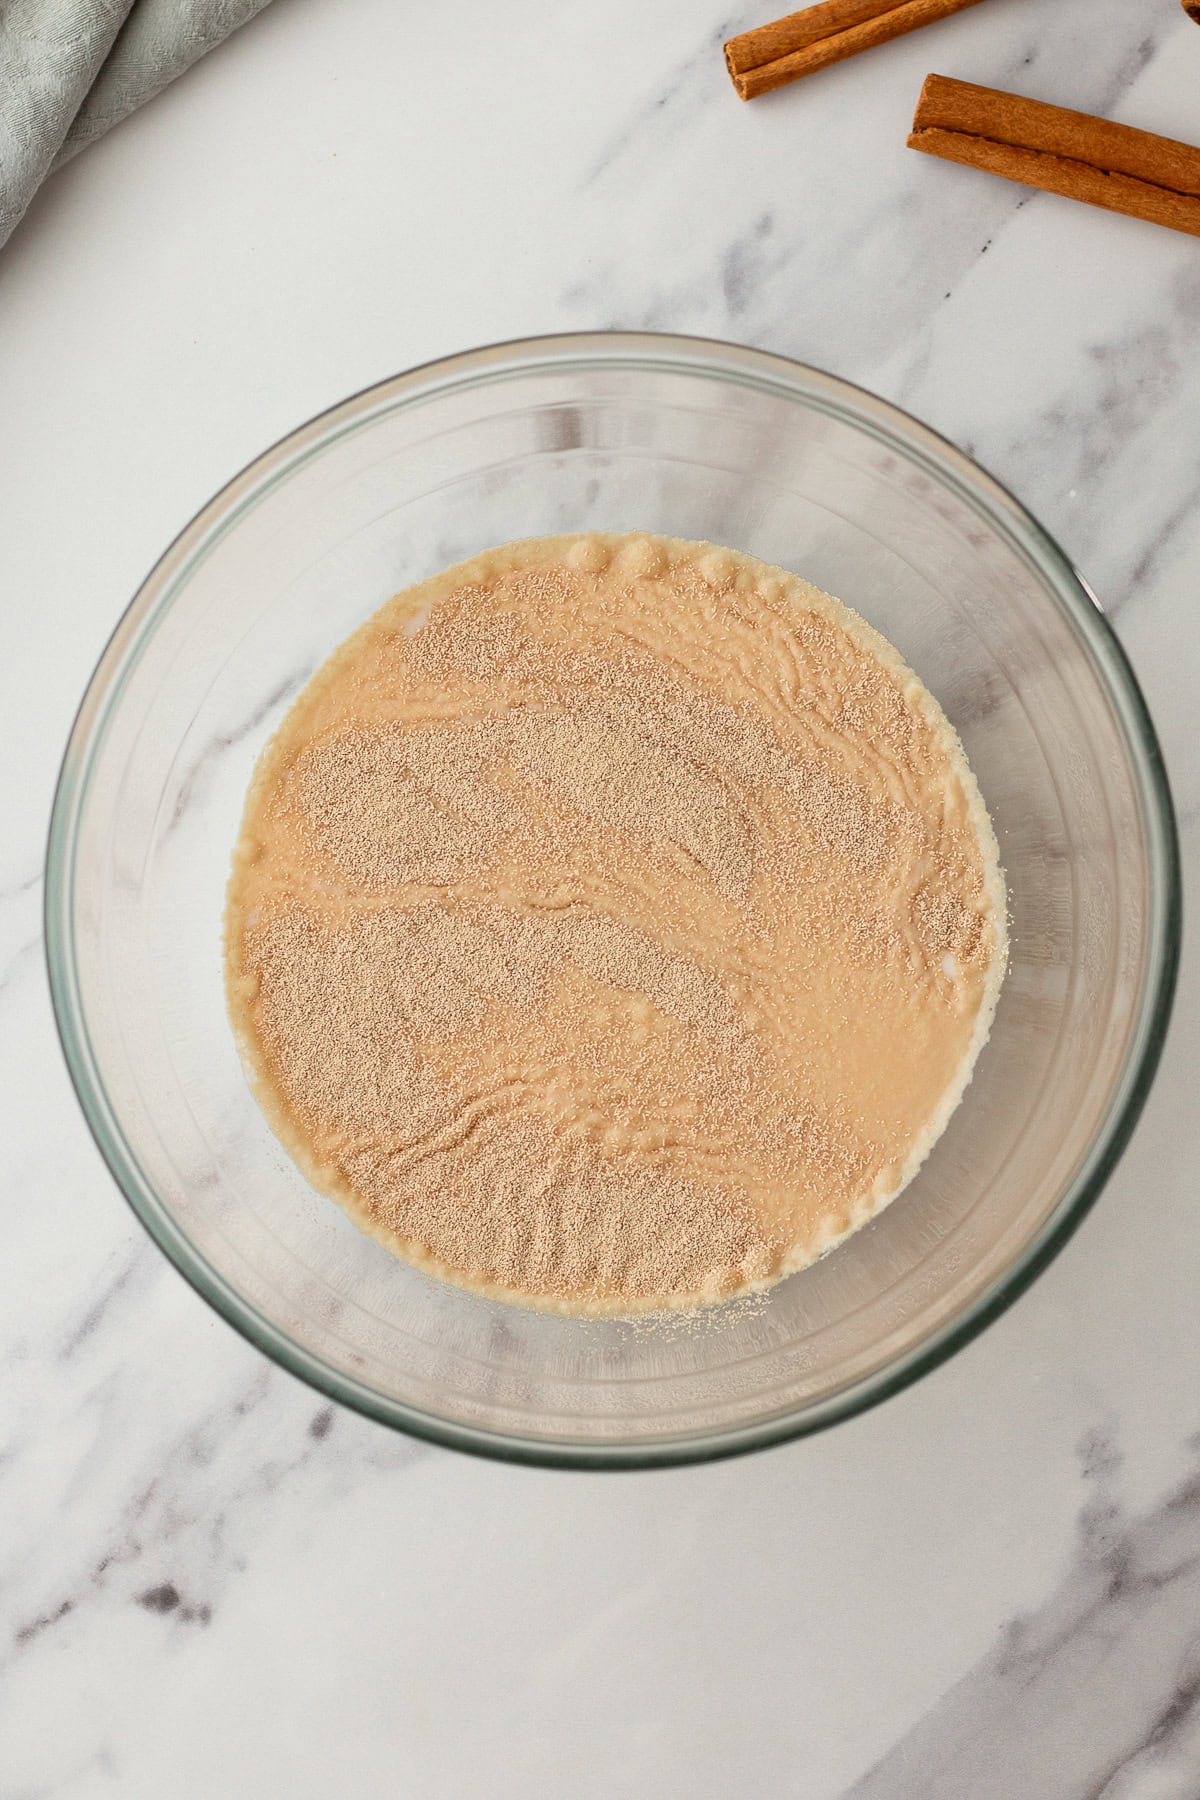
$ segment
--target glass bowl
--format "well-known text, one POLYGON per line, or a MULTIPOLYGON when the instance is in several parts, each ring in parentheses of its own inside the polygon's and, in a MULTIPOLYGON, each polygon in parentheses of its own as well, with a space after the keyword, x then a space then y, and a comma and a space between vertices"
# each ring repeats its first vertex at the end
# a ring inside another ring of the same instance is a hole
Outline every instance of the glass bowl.
POLYGON ((48 856, 47 945, 53 998, 68 1062, 85 1113, 112 1172, 147 1229, 200 1293, 255 1344, 324 1393, 392 1426, 471 1451, 560 1466, 625 1467, 684 1462, 765 1446, 850 1416, 933 1367, 1004 1308, 1048 1261, 1093 1202, 1134 1126, 1163 1042, 1179 946, 1179 877, 1170 798, 1151 722, 1125 658, 1091 596, 1058 548, 1011 496, 949 444, 891 406, 828 375, 752 349, 672 336, 610 333, 531 340, 456 356, 379 384, 302 427, 232 480, 184 531, 145 581, 104 652, 70 737, 54 807, 48 856), (855 607, 897 645, 958 727, 997 828, 1010 893, 1012 957, 991 1040, 952 1124, 903 1199, 819 1264, 777 1286, 765 1300, 670 1322, 572 1321, 477 1298, 405 1267, 309 1187, 272 1136, 246 1084, 223 1008, 220 929, 229 858, 254 760, 298 689, 331 649, 398 588, 504 540, 593 528, 715 540, 800 572, 855 607))

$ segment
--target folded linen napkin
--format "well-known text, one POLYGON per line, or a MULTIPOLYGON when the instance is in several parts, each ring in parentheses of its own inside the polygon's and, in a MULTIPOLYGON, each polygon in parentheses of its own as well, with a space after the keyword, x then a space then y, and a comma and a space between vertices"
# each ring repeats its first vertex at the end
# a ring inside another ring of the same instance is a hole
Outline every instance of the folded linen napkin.
POLYGON ((44 177, 144 103, 265 6, 270 0, 0 0, 0 246, 10 236, 44 177))

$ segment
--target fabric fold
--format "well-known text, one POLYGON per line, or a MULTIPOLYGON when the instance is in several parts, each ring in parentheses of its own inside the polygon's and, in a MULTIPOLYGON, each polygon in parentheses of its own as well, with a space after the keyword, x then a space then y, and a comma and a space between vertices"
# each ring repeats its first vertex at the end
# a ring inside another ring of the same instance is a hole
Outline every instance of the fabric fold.
POLYGON ((271 0, 8 0, 0 9, 0 246, 10 237, 44 178, 151 98, 266 6, 271 0))

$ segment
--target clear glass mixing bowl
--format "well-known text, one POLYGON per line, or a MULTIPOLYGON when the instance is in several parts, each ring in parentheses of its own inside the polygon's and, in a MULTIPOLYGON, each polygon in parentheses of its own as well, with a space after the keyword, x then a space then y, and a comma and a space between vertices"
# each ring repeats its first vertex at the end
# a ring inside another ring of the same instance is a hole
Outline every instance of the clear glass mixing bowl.
POLYGON ((49 839, 46 931, 53 996, 68 1061, 86 1115, 114 1175, 148 1230, 197 1289, 254 1343, 323 1392, 391 1425, 463 1448, 553 1465, 644 1466, 719 1456, 811 1431, 870 1405, 939 1362, 1014 1299, 1091 1205, 1131 1131, 1160 1053, 1177 961, 1180 891, 1170 798, 1151 723, 1125 658, 1078 575, 1028 513, 963 455, 896 409, 825 374, 749 349, 666 336, 600 333, 503 345, 451 358, 381 384, 306 425, 260 458, 203 508, 145 581, 100 660, 67 748, 49 839), (760 1307, 719 1309, 688 1329, 555 1318, 479 1299, 406 1268, 310 1188, 273 1139, 246 1085, 223 1009, 220 925, 228 862, 252 765, 295 692, 336 643, 397 589, 499 541, 582 528, 637 529, 725 543, 800 572, 856 607, 898 646, 958 727, 996 824, 1009 884, 1013 954, 991 1041, 953 1123, 904 1198, 820 1264, 778 1286, 760 1307))

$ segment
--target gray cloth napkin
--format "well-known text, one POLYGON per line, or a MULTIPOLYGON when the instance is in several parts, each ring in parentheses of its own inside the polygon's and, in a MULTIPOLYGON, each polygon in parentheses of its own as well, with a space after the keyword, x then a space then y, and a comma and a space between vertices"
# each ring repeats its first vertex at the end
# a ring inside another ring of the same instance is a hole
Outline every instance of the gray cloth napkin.
POLYGON ((44 177, 135 110, 266 5, 270 0, 0 0, 0 246, 8 239, 44 177))

